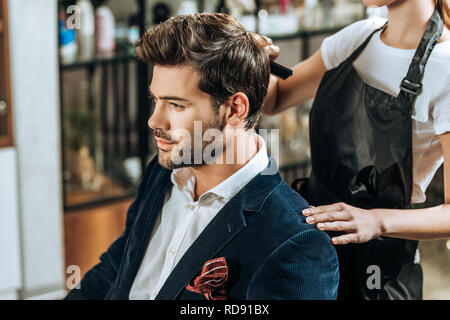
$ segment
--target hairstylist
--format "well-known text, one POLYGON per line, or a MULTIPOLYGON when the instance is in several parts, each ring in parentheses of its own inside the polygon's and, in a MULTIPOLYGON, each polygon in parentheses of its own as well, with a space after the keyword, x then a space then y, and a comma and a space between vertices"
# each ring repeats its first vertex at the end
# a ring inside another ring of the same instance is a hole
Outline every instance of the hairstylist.
MULTIPOLYGON (((422 299, 422 269, 415 261, 417 240, 450 237, 450 0, 363 0, 365 5, 388 6, 388 20, 376 18, 356 22, 323 41, 321 48, 312 56, 294 67, 294 75, 284 81, 272 76, 263 112, 267 114, 275 114, 315 97, 310 116, 310 132, 312 171, 310 177, 301 181, 300 192, 315 207, 304 211, 308 222, 316 224, 319 229, 329 231, 334 244, 347 244, 336 248, 340 262, 341 278, 338 299, 422 299), (446 204, 426 209, 413 209, 413 204, 425 201, 425 190, 442 162, 444 162, 446 204), (381 273, 381 288, 369 289, 367 283, 372 265, 378 266, 381 273)), ((272 59, 278 57, 279 49, 272 44, 270 39, 256 35, 260 42, 265 45, 272 59)))

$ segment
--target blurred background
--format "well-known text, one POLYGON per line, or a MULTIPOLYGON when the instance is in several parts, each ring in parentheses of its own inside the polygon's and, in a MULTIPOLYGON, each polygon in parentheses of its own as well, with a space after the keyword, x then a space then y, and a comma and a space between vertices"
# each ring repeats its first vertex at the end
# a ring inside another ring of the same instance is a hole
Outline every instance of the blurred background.
MULTIPOLYGON (((386 14, 385 8, 366 9, 359 0, 166 0, 72 0, 0 0, 0 256, 0 299, 59 299, 65 296, 69 286, 99 261, 99 257, 123 230, 127 211, 146 163, 156 154, 157 147, 146 123, 153 109, 147 98, 152 69, 135 59, 135 44, 144 30, 175 15, 202 12, 226 12, 238 18, 248 30, 268 35, 282 50, 277 62, 292 67, 318 49, 323 39, 356 21, 375 15, 382 16, 386 14)), ((275 116, 262 117, 257 129, 280 129, 279 166, 284 180, 289 184, 295 179, 309 175, 308 113, 311 105, 310 101, 275 116)), ((424 299, 450 299, 450 240, 420 242, 421 259, 424 270, 424 299)), ((441 204, 443 200, 443 180, 441 167, 428 190, 426 206, 441 204)))

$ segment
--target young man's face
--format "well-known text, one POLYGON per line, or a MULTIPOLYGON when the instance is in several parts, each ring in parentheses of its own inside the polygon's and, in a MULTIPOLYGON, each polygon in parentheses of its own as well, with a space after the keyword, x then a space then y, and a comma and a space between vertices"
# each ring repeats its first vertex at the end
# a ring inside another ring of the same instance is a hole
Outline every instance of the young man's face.
POLYGON ((200 164, 195 160, 194 152, 200 153, 211 142, 199 140, 203 143, 196 143, 194 149, 194 121, 201 121, 201 126, 197 122, 196 133, 203 135, 207 129, 217 129, 222 131, 222 106, 219 113, 213 108, 211 96, 198 89, 199 75, 190 68, 185 66, 168 67, 155 65, 153 71, 153 76, 150 88, 150 94, 155 100, 155 109, 148 122, 149 127, 153 129, 158 147, 158 160, 161 165, 168 169, 204 164, 203 159, 200 164), (180 157, 190 153, 191 162, 173 163, 174 156, 180 157))

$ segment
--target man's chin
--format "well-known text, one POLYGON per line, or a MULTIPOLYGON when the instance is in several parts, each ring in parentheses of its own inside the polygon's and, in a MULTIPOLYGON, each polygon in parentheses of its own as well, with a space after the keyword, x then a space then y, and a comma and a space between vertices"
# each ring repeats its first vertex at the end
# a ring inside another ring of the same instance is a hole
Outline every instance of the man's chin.
POLYGON ((162 150, 158 150, 158 163, 163 167, 169 170, 171 170, 175 169, 174 166, 174 165, 170 158, 170 154, 167 152, 162 150))
POLYGON ((182 162, 178 164, 175 164, 172 160, 169 153, 159 150, 158 155, 158 163, 163 167, 168 170, 172 170, 187 167, 198 167, 202 166, 207 165, 206 163, 198 164, 191 163, 193 164, 191 164, 182 162), (164 152, 165 153, 167 154, 165 156, 164 152))
POLYGON ((177 164, 174 163, 171 158, 170 152, 159 150, 158 153, 158 161, 161 166, 169 170, 172 170, 184 167, 192 166, 191 165, 183 163, 177 164))

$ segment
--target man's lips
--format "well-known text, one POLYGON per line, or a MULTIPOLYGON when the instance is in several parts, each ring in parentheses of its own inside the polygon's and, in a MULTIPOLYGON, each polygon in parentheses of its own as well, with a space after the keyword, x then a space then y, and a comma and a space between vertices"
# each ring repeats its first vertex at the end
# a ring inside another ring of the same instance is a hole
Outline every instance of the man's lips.
POLYGON ((171 149, 174 144, 175 146, 175 143, 172 143, 162 139, 156 138, 158 148, 165 150, 167 149, 171 149))

